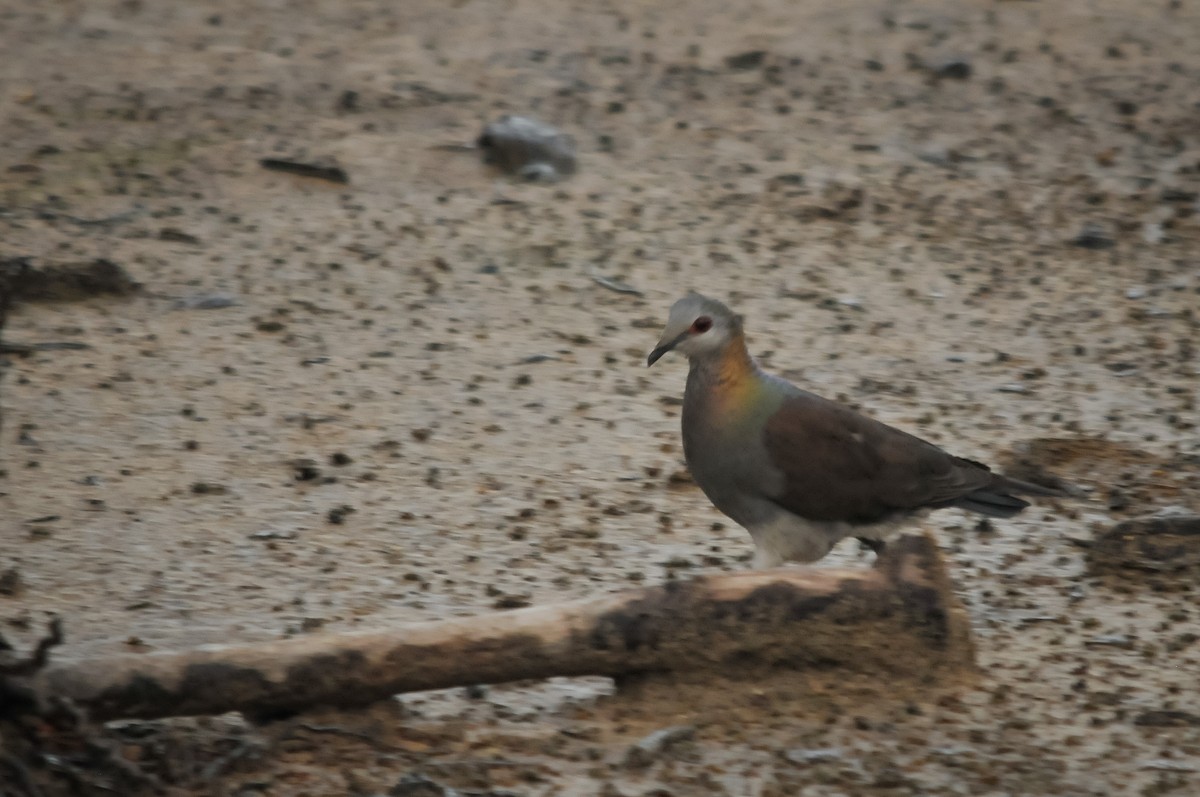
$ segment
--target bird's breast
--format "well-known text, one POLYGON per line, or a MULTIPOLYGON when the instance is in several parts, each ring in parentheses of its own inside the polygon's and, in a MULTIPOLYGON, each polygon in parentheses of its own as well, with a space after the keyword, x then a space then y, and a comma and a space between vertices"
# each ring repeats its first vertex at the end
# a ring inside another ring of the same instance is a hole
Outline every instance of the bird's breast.
POLYGON ((693 478, 717 508, 740 523, 748 511, 748 506, 780 489, 781 474, 772 465, 762 442, 762 428, 771 410, 769 401, 751 403, 731 401, 719 395, 693 396, 685 398, 682 421, 684 455, 693 478))

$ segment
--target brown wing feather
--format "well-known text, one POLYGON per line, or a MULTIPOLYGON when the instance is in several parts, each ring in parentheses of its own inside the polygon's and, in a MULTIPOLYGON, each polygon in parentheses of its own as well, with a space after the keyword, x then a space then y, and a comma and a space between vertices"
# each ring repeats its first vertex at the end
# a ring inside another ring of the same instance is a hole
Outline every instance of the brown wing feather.
POLYGON ((786 475, 785 488, 773 500, 784 508, 806 519, 860 524, 880 521, 891 515, 926 507, 944 506, 993 483, 995 476, 984 465, 952 456, 926 441, 854 412, 835 403, 808 393, 789 397, 765 425, 763 441, 773 463, 786 475))

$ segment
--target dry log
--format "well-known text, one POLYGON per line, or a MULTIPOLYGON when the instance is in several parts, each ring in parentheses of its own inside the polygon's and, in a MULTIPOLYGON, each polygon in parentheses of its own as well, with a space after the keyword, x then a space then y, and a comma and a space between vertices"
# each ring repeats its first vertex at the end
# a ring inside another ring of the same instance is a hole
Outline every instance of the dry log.
POLYGON ((571 602, 405 626, 385 632, 309 636, 257 645, 217 645, 177 653, 131 654, 108 659, 59 663, 34 675, 37 692, 71 698, 95 719, 197 715, 241 711, 256 717, 280 716, 318 706, 353 707, 405 692, 556 676, 613 675, 712 669, 715 677, 751 666, 819 667, 838 666, 899 676, 924 676, 943 668, 970 664, 972 651, 966 617, 951 591, 941 557, 929 537, 907 536, 894 541, 874 567, 857 569, 788 568, 721 574, 571 602))

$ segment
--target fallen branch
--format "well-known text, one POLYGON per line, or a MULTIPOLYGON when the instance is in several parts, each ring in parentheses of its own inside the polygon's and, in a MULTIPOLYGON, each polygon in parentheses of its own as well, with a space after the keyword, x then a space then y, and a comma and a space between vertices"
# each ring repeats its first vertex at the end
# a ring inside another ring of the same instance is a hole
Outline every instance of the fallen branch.
POLYGON ((205 647, 190 651, 61 663, 34 674, 36 691, 65 698, 88 710, 93 720, 244 712, 257 717, 279 716, 318 706, 355 707, 405 692, 556 676, 621 675, 661 671, 741 669, 755 664, 804 668, 835 665, 896 675, 925 675, 941 667, 969 664, 972 655, 967 622, 950 589, 940 554, 929 538, 908 536, 894 541, 872 569, 789 568, 721 574, 561 604, 411 625, 386 632, 311 636, 258 645, 205 647))

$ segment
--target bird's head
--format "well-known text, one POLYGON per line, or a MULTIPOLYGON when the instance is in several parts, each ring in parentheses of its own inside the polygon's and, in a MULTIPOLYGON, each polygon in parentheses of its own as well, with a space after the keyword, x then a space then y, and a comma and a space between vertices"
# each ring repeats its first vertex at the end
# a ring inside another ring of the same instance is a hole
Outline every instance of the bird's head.
POLYGON ((675 302, 670 311, 667 323, 657 346, 648 356, 647 364, 652 365, 669 351, 676 350, 684 354, 690 359, 704 358, 722 351, 742 331, 742 319, 722 303, 697 293, 692 292, 675 302))

